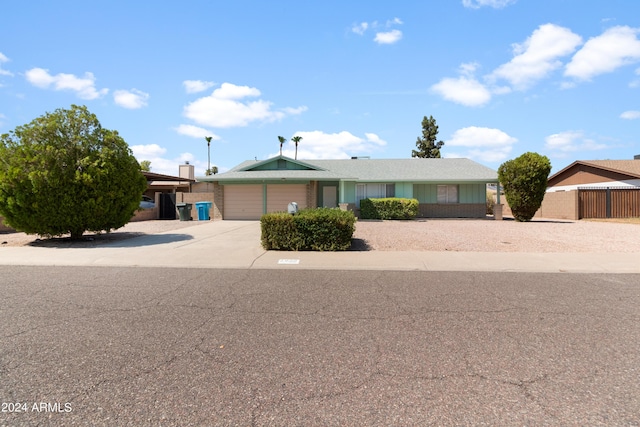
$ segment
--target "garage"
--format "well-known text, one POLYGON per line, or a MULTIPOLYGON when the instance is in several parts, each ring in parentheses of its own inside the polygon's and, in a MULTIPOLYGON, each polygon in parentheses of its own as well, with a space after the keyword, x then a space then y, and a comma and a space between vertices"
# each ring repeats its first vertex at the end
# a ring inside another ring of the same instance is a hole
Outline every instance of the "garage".
POLYGON ((289 203, 294 202, 298 203, 298 208, 302 209, 307 207, 307 185, 303 184, 272 184, 267 186, 267 212, 287 211, 289 203))
POLYGON ((256 220, 260 218, 263 213, 263 186, 260 184, 256 185, 224 185, 224 207, 223 218, 230 220, 256 220))
MULTIPOLYGON (((224 185, 224 219, 231 220, 259 220, 263 212, 263 184, 250 185, 224 185)), ((287 211, 289 202, 297 202, 299 210, 307 207, 307 185, 303 184, 270 184, 266 186, 266 195, 267 199, 266 210, 268 212, 287 211)))

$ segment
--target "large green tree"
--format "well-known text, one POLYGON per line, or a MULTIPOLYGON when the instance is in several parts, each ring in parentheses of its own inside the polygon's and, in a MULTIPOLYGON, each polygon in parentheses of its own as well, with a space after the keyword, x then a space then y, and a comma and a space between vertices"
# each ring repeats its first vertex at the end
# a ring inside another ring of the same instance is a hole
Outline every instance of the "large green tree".
POLYGON ((441 156, 440 150, 444 145, 444 141, 437 141, 438 127, 435 119, 430 115, 428 119, 425 115, 422 121, 422 137, 417 137, 416 146, 417 150, 412 150, 412 157, 425 158, 440 158, 441 156))
POLYGON ((19 126, 9 133, 0 136, 0 214, 5 217, 5 222, 20 231, 47 236, 70 234, 72 239, 80 238, 85 231, 100 232, 120 228, 129 221, 139 206, 142 194, 147 185, 139 165, 124 139, 115 131, 102 128, 96 116, 84 106, 72 105, 70 109, 59 109, 37 118, 25 125, 19 126))
POLYGON ((537 153, 528 152, 516 158, 503 163, 498 170, 498 178, 503 187, 507 201, 514 217, 518 221, 530 221, 540 207, 544 198, 547 186, 547 181, 551 168, 551 164, 548 158, 537 153))

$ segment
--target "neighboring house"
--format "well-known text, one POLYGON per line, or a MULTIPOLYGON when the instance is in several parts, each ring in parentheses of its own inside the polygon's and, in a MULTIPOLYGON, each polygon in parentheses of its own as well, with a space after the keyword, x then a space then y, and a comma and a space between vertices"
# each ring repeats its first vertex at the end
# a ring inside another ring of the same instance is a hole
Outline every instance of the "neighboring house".
POLYGON ((547 193, 543 202, 540 214, 547 217, 575 219, 590 218, 624 218, 640 216, 640 156, 635 156, 634 160, 604 160, 576 161, 553 175, 549 177, 547 193))
POLYGON ((194 165, 185 164, 179 166, 179 176, 173 176, 144 171, 142 172, 147 180, 147 189, 144 194, 154 199, 155 192, 164 193, 190 192, 192 185, 196 181, 194 175, 194 165))
POLYGON ((176 219, 177 213, 176 204, 181 203, 192 203, 191 217, 197 220, 198 214, 192 205, 198 202, 205 201, 213 202, 212 184, 197 183, 194 177, 194 166, 187 163, 179 166, 179 176, 164 175, 152 172, 142 172, 147 180, 147 189, 142 197, 148 197, 153 201, 152 208, 138 211, 132 220, 167 219, 176 219))
POLYGON ((633 160, 604 160, 576 161, 548 178, 548 192, 575 190, 579 188, 628 187, 635 187, 640 188, 640 159, 633 160))
POLYGON ((262 214, 277 211, 286 211, 289 202, 296 202, 300 209, 310 207, 339 207, 359 212, 360 199, 369 198, 392 197, 415 198, 420 202, 420 217, 484 217, 486 213, 486 184, 497 182, 497 172, 468 159, 457 158, 435 159, 380 159, 358 158, 334 160, 295 160, 282 155, 264 161, 246 161, 227 172, 213 176, 199 177, 198 181, 213 182, 214 199, 213 218, 234 219, 259 219, 262 214))

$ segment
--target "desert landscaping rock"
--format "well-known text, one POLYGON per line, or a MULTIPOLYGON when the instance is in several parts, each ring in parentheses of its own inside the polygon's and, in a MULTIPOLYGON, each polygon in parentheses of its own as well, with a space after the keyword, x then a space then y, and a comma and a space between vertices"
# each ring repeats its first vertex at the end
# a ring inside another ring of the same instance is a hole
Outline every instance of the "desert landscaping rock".
POLYGON ((537 219, 525 223, 517 222, 511 219, 502 221, 457 219, 427 219, 408 221, 357 221, 355 238, 364 239, 371 249, 382 251, 443 251, 476 252, 585 253, 623 252, 627 253, 640 252, 640 225, 608 222, 547 220, 537 219))

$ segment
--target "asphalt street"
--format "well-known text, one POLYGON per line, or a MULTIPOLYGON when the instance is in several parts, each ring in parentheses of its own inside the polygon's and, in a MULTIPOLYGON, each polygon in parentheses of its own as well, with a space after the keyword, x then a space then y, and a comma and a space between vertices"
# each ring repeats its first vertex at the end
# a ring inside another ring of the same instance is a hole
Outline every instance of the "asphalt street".
POLYGON ((640 275, 478 272, 276 270, 4 266, 0 278, 0 398, 2 402, 0 425, 219 426, 515 425, 640 425, 640 275))

